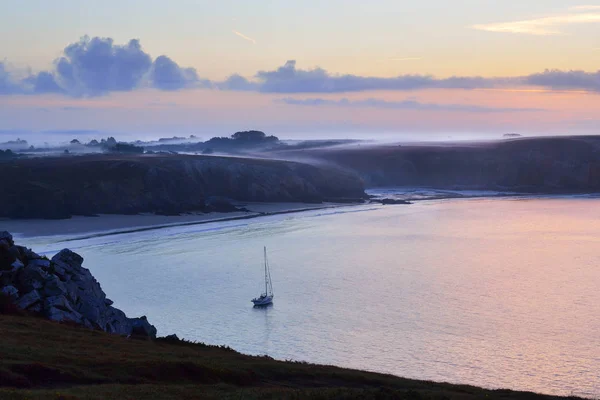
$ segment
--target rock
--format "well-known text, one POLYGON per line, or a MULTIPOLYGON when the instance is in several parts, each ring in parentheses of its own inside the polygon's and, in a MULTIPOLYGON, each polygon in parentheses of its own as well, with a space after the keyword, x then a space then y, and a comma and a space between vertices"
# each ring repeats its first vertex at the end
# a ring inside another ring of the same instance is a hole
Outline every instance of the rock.
POLYGON ((8 297, 11 301, 15 301, 18 297, 19 291, 18 293, 18 289, 13 286, 9 285, 10 286, 6 286, 1 289, 0 288, 0 293, 2 293, 8 297))
POLYGON ((100 308, 98 304, 95 304, 89 300, 83 300, 75 309, 85 318, 94 324, 99 326, 102 328, 103 324, 102 324, 100 308))
POLYGON ((8 246, 13 246, 14 244, 13 237, 9 232, 5 231, 0 231, 0 240, 4 240, 10 245, 8 246))
POLYGON ((38 258, 34 259, 28 258, 29 262, 28 263, 28 267, 38 267, 44 270, 48 270, 50 268, 50 264, 51 264, 49 260, 38 258))
POLYGON ((82 267, 83 257, 67 249, 62 250, 52 258, 52 261, 42 258, 30 249, 9 243, 10 234, 1 233, 3 237, 0 242, 0 292, 9 296, 18 308, 36 312, 54 321, 71 321, 93 329, 97 328, 114 334, 142 336, 152 338, 156 338, 156 328, 149 323, 145 317, 131 319, 126 316, 124 312, 112 306, 113 301, 107 298, 100 285, 88 269, 82 267))
POLYGON ((52 307, 46 310, 45 314, 50 320, 57 321, 71 321, 77 323, 82 323, 83 320, 81 315, 74 311, 66 311, 62 309, 54 307, 52 307))
POLYGON ((42 259, 42 256, 34 252, 30 249, 25 247, 24 254, 26 258, 26 259, 31 261, 33 260, 42 259))
POLYGON ((44 295, 49 297, 54 296, 63 295, 67 293, 67 289, 63 282, 55 275, 52 275, 46 282, 43 288, 44 295))
POLYGON ((157 331, 155 327, 148 322, 146 316, 141 317, 132 319, 133 326, 132 335, 137 335, 151 338, 152 339, 156 338, 157 331))
POLYGON ((180 340, 176 334, 172 334, 168 335, 163 338, 164 340, 175 341, 180 341, 180 340))
POLYGON ((14 272, 15 272, 24 267, 24 266, 23 262, 17 259, 11 265, 13 273, 14 272))
POLYGON ((27 266, 21 270, 17 277, 17 281, 19 284, 21 292, 27 293, 35 289, 40 289, 44 286, 44 282, 51 277, 42 268, 35 266, 27 266))
POLYGON ((23 257, 23 256, 20 251, 20 250, 16 245, 15 247, 14 245, 9 248, 9 253, 16 259, 22 259, 23 257))
POLYGON ((132 334, 133 324, 132 319, 126 317, 124 312, 111 306, 108 306, 106 312, 106 320, 105 325, 111 329, 112 329, 111 333, 123 335, 128 335, 132 334))
POLYGON ((80 291, 83 291, 79 287, 77 283, 73 281, 68 281, 64 283, 64 284, 67 290, 66 293, 67 298, 73 303, 71 304, 75 304, 77 303, 80 296, 80 291))
POLYGON ((36 313, 41 313, 42 309, 42 304, 43 303, 39 302, 28 308, 28 311, 36 313))
POLYGON ((41 297, 37 290, 32 290, 32 291, 28 293, 23 296, 15 303, 17 307, 21 308, 22 309, 26 309, 41 301, 41 297))
POLYGON ((68 249, 63 249, 52 258, 53 262, 65 267, 65 265, 72 268, 64 268, 67 269, 80 269, 84 260, 80 255, 68 249))
POLYGON ((46 309, 55 308, 68 312, 73 312, 75 311, 67 299, 64 295, 58 295, 57 296, 53 296, 47 297, 44 301, 46 309))

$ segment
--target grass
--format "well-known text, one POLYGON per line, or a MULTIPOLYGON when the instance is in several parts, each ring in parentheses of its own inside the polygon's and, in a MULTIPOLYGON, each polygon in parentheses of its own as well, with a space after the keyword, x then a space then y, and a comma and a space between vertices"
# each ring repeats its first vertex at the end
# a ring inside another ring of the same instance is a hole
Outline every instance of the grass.
POLYGON ((152 341, 129 339, 72 325, 55 323, 37 317, 18 315, 0 315, 0 399, 198 399, 429 399, 559 399, 556 397, 504 390, 487 390, 476 387, 405 379, 393 376, 312 364, 276 361, 268 357, 246 356, 224 347, 180 341, 160 340, 152 341))

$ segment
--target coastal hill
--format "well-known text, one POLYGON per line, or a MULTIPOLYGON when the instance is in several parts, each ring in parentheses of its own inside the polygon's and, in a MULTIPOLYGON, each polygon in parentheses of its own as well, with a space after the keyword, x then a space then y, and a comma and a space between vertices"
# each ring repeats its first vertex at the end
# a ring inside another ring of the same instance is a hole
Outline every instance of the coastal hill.
POLYGON ((294 162, 234 157, 201 156, 174 154, 95 154, 11 159, 0 163, 0 217, 21 218, 68 218, 73 215, 116 214, 131 214, 151 212, 169 215, 194 211, 232 211, 236 208, 223 202, 211 202, 211 198, 217 197, 245 201, 272 202, 304 202, 317 203, 328 200, 365 199, 363 183, 355 174, 346 173, 334 168, 324 168, 294 162))
POLYGON ((510 139, 477 143, 473 142, 435 143, 392 145, 365 144, 342 147, 313 149, 300 151, 278 151, 275 156, 324 164, 345 169, 358 175, 364 180, 366 187, 389 187, 414 186, 449 189, 503 190, 536 193, 586 193, 600 191, 600 136, 582 137, 547 137, 510 139))
POLYGON ((277 361, 269 357, 247 356, 225 347, 196 344, 175 339, 136 340, 68 324, 62 324, 35 317, 0 314, 0 398, 10 400, 27 399, 219 399, 383 399, 532 400, 556 400, 565 398, 504 390, 490 390, 469 386, 413 380, 369 372, 287 361, 277 361))

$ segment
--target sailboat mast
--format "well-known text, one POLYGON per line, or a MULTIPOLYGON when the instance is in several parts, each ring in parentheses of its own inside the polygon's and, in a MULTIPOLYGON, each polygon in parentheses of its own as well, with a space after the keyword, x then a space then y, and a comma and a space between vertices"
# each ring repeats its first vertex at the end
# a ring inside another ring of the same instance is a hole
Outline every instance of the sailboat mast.
POLYGON ((264 257, 265 275, 265 295, 269 296, 268 295, 268 279, 267 270, 266 245, 264 248, 264 257))

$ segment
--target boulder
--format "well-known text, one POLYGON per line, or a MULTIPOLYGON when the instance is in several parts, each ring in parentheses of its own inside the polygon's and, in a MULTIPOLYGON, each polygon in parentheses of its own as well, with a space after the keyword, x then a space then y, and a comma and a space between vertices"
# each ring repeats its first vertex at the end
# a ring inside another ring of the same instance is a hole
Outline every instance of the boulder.
POLYGON ((131 334, 134 335, 142 336, 154 339, 156 338, 157 330, 154 326, 149 323, 145 315, 141 317, 132 319, 133 327, 131 334))
POLYGON ((19 286, 19 288, 22 292, 27 293, 35 289, 41 289, 44 285, 45 281, 50 278, 50 275, 41 268, 36 266, 32 266, 30 265, 22 269, 18 275, 16 280, 19 286))
POLYGON ((19 294, 18 289, 13 286, 9 285, 8 286, 4 286, 1 290, 0 288, 0 293, 1 293, 8 297, 11 301, 15 301, 18 297, 19 294))
POLYGON ((66 311, 63 309, 52 307, 45 311, 46 317, 54 321, 69 321, 77 323, 82 323, 82 316, 74 311, 66 311))
POLYGON ((63 249, 52 258, 53 262, 60 265, 64 267, 66 265, 72 268, 64 268, 67 269, 80 269, 84 260, 80 255, 68 249, 63 249))
POLYGON ((41 297, 37 290, 33 290, 20 298, 18 300, 15 304, 18 307, 22 309, 27 309, 39 302, 41 302, 41 297))
POLYGON ((9 244, 4 240, 0 240, 0 272, 10 270, 12 269, 12 263, 17 259, 11 253, 9 244))
POLYGON ((19 247, 12 245, 9 249, 9 253, 16 259, 22 259, 24 258, 23 255, 20 250, 19 247))
POLYGON ((8 296, 18 308, 40 313, 50 319, 56 321, 71 321, 87 327, 101 329, 107 332, 123 335, 132 335, 156 338, 156 328, 149 323, 146 317, 128 318, 122 310, 112 307, 113 301, 107 298, 100 285, 88 269, 82 266, 83 258, 70 250, 64 248, 50 260, 43 258, 28 248, 14 245, 11 234, 0 231, 0 292, 8 296))
POLYGON ((56 296, 51 296, 44 299, 44 302, 46 309, 55 308, 68 312, 73 312, 75 311, 67 299, 64 295, 58 295, 56 296))
POLYGON ((29 248, 25 248, 23 252, 27 260, 35 260, 42 259, 42 256, 34 252, 30 249, 29 248))
POLYGON ((80 302, 76 307, 76 310, 85 318, 90 321, 93 325, 97 325, 101 327, 105 324, 102 323, 104 322, 101 318, 101 309, 99 304, 93 302, 89 300, 80 302))
POLYGON ((12 272, 15 272, 24 267, 24 265, 22 261, 18 259, 11 264, 12 270, 12 272))
POLYGON ((9 232, 5 231, 0 231, 0 240, 4 240, 10 245, 8 246, 13 246, 14 244, 13 237, 9 232))
POLYGON ((50 268, 50 264, 51 264, 49 260, 40 258, 36 258, 34 259, 28 258, 28 267, 38 267, 46 271, 50 268))
POLYGON ((43 291, 44 295, 49 297, 63 295, 67 294, 67 289, 62 281, 55 275, 51 275, 49 279, 45 283, 43 287, 43 291))

